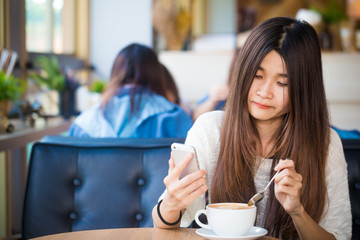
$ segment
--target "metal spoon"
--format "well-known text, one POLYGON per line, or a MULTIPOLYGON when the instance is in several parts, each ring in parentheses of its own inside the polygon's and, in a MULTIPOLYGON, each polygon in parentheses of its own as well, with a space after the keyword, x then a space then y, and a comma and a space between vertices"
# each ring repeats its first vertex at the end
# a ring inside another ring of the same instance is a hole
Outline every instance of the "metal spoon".
POLYGON ((264 190, 258 193, 257 193, 249 200, 248 205, 249 206, 255 205, 258 202, 263 199, 264 196, 266 191, 272 182, 279 172, 280 171, 277 171, 269 182, 264 189, 264 190))

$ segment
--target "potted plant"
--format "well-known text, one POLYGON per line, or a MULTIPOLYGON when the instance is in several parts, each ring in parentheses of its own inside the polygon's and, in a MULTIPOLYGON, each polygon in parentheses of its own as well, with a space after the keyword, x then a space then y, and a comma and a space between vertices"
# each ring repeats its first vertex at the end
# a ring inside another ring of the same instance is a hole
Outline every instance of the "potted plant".
POLYGON ((35 73, 31 73, 30 76, 33 79, 41 86, 45 86, 49 89, 50 89, 58 91, 63 91, 65 88, 65 78, 60 68, 57 58, 54 56, 49 57, 43 56, 38 56, 35 61, 35 66, 39 68, 40 70, 39 72, 35 73))
POLYGON ((20 99, 21 95, 25 89, 24 83, 19 79, 14 77, 13 75, 8 75, 10 76, 6 77, 6 73, 4 71, 0 71, 0 100, 1 102, 6 101, 15 101, 19 99, 20 99))
POLYGON ((12 132, 13 130, 13 126, 7 122, 7 115, 10 109, 11 103, 19 99, 20 99, 22 93, 24 92, 25 88, 25 82, 21 81, 20 79, 16 78, 12 75, 6 76, 6 74, 4 71, 0 71, 0 129, 4 129, 8 132, 12 132))
POLYGON ((36 72, 30 73, 29 77, 35 81, 39 87, 45 87, 45 90, 40 93, 41 99, 41 103, 43 110, 46 115, 58 115, 61 111, 61 107, 62 101, 61 97, 62 93, 65 89, 66 84, 65 81, 65 77, 61 70, 59 63, 56 57, 52 56, 48 57, 44 55, 40 55, 35 60, 35 65, 37 68, 36 72))
MULTIPOLYGON (((48 97, 49 100, 52 101, 53 105, 45 107, 43 106, 50 115, 56 115, 60 114, 67 119, 76 114, 75 107, 75 92, 79 85, 78 83, 69 73, 71 69, 65 73, 63 72, 57 59, 55 56, 45 57, 47 56, 38 56, 35 61, 35 65, 41 70, 39 72, 31 74, 30 77, 36 81, 40 86, 46 86, 50 90, 56 91, 56 94, 48 94, 52 97, 48 97)), ((46 104, 46 101, 43 101, 43 104, 46 104)))

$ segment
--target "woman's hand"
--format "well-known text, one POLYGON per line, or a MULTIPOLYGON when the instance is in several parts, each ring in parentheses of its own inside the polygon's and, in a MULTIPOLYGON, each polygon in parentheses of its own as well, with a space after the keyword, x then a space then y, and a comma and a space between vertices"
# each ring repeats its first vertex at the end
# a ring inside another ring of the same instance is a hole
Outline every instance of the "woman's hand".
POLYGON ((168 175, 164 178, 164 182, 166 186, 167 190, 166 194, 161 204, 154 207, 152 212, 153 220, 155 226, 161 228, 175 228, 180 226, 180 222, 177 222, 180 216, 180 212, 188 206, 197 198, 206 192, 207 186, 205 185, 206 181, 205 175, 207 171, 201 170, 197 171, 186 176, 180 179, 180 175, 185 168, 190 162, 193 156, 190 152, 184 159, 181 163, 176 166, 172 155, 169 161, 169 166, 168 175), (162 219, 159 218, 158 209, 162 217, 162 219), (170 225, 165 223, 175 223, 170 225), (163 218, 166 222, 162 221, 163 218))
POLYGON ((291 215, 298 214, 303 211, 303 207, 300 201, 300 193, 302 186, 302 176, 296 172, 294 162, 291 160, 281 160, 274 169, 276 171, 281 171, 275 179, 275 195, 277 199, 283 207, 287 213, 291 215))
POLYGON ((163 201, 161 205, 161 209, 165 212, 178 211, 184 209, 192 203, 195 199, 199 197, 206 192, 207 188, 206 184, 206 177, 205 179, 206 171, 204 170, 200 170, 193 173, 189 174, 181 179, 179 179, 181 173, 190 162, 194 154, 189 153, 181 163, 176 167, 172 154, 169 161, 169 165, 168 176, 165 177, 164 182, 166 186, 167 192, 163 201))
POLYGON ((331 239, 335 240, 335 236, 325 230, 313 220, 305 210, 300 201, 300 194, 302 186, 302 176, 296 172, 294 162, 291 160, 280 160, 279 164, 273 169, 276 171, 281 171, 275 178, 275 195, 277 199, 286 211, 291 217, 298 233, 300 238, 305 240, 310 239, 331 239))

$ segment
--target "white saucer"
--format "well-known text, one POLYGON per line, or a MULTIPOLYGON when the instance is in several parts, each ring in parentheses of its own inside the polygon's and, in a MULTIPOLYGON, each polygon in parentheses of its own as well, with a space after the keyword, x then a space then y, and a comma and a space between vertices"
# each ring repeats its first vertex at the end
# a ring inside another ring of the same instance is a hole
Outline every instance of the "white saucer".
POLYGON ((252 227, 248 233, 246 235, 237 237, 232 237, 220 236, 216 234, 211 230, 206 229, 202 228, 196 230, 196 233, 199 235, 212 240, 222 240, 220 239, 227 240, 249 240, 256 239, 267 234, 269 232, 265 229, 260 227, 252 227))

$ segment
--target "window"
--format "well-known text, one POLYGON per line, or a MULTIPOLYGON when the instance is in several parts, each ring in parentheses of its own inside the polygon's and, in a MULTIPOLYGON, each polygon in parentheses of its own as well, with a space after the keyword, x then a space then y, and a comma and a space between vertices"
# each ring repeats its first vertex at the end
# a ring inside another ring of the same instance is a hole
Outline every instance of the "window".
POLYGON ((26 47, 29 52, 65 54, 74 54, 75 48, 75 0, 26 0, 26 47))

